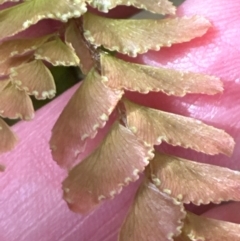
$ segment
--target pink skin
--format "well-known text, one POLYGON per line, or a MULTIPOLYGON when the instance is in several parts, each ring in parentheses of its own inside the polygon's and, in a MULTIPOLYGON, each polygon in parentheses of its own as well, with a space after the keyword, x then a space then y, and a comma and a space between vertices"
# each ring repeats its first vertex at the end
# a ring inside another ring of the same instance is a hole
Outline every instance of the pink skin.
MULTIPOLYGON (((0 241, 7 241, 56 241, 74 241, 78 240, 99 241, 116 241, 119 227, 133 198, 133 194, 136 190, 138 184, 132 184, 128 187, 115 199, 107 202, 90 214, 85 216, 72 213, 62 199, 61 182, 66 176, 66 172, 58 167, 56 163, 52 161, 48 145, 51 129, 59 114, 76 88, 75 86, 57 99, 37 112, 34 121, 28 122, 21 122, 13 127, 21 141, 15 150, 1 156, 0 161, 7 166, 7 170, 0 176, 0 203, 1 207, 0 230, 0 241)), ((235 138, 236 142, 235 150, 231 158, 222 156, 212 157, 197 154, 189 150, 185 151, 179 148, 170 148, 166 145, 163 146, 164 150, 192 159, 229 167, 236 170, 240 170, 240 163, 237 157, 240 143, 238 132, 240 114, 238 93, 240 89, 239 81, 240 71, 239 64, 240 60, 239 33, 240 19, 239 15, 240 3, 236 1, 188 0, 179 10, 179 15, 185 14, 190 15, 198 14, 206 16, 213 23, 213 27, 206 36, 195 40, 190 43, 175 46, 170 49, 164 48, 159 52, 151 52, 138 58, 138 62, 206 73, 221 77, 224 82, 225 93, 211 97, 200 95, 193 95, 182 98, 172 98, 159 94, 151 94, 142 99, 135 94, 131 94, 131 98, 137 98, 139 102, 181 114, 191 116, 225 129, 235 138)), ((230 203, 208 210, 204 215, 216 218, 240 223, 239 203, 230 203)), ((87 152, 97 144, 95 140, 88 144, 87 152)), ((102 137, 102 130, 98 137, 102 137)))

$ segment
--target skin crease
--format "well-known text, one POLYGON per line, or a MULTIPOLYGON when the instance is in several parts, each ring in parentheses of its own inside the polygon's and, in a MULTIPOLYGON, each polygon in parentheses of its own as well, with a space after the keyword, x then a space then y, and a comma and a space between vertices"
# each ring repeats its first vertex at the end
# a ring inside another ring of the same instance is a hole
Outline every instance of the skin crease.
MULTIPOLYGON (((20 142, 14 151, 0 156, 0 161, 7 166, 7 170, 0 175, 0 205, 1 209, 0 220, 0 241, 30 241, 34 240, 49 241, 116 241, 119 228, 139 183, 132 184, 123 191, 116 199, 107 202, 90 214, 85 216, 72 213, 62 199, 61 182, 66 175, 65 171, 59 168, 56 163, 52 161, 48 145, 51 129, 60 112, 76 88, 76 86, 37 112, 34 121, 18 123, 13 128, 19 136, 20 142)), ((240 3, 236 1, 188 0, 179 10, 179 15, 190 15, 197 14, 205 16, 213 23, 213 27, 206 36, 184 44, 174 46, 170 49, 165 48, 158 52, 152 52, 137 58, 137 62, 159 66, 174 67, 180 69, 208 73, 221 77, 224 83, 225 89, 224 93, 211 97, 200 95, 193 95, 182 98, 172 98, 159 94, 151 94, 143 98, 136 94, 128 94, 132 98, 137 99, 139 103, 146 104, 176 113, 198 118, 215 126, 223 128, 235 138, 236 146, 232 158, 222 156, 212 157, 198 154, 178 148, 170 148, 166 145, 161 146, 165 151, 196 160, 229 167, 236 170, 240 170, 240 163, 238 159, 240 147, 240 137, 238 133, 240 126, 239 118, 240 114, 238 93, 240 89, 239 79, 240 75, 239 65, 240 57, 239 33, 240 19, 239 15, 240 3)), ((240 223, 239 203, 229 203, 208 210, 203 215, 229 221, 240 223)), ((106 126, 93 142, 89 143, 85 156, 95 146, 107 129, 106 126)))

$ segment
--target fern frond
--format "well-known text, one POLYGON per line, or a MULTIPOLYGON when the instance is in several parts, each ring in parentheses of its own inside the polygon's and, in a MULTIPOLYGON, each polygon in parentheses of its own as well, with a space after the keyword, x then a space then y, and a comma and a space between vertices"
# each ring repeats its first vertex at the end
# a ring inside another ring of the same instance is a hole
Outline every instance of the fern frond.
POLYGON ((199 16, 178 18, 172 18, 156 20, 149 19, 147 20, 123 20, 104 18, 87 12, 83 17, 83 26, 85 31, 84 36, 90 43, 96 46, 100 46, 101 45, 110 50, 115 51, 135 57, 139 54, 145 53, 149 50, 158 50, 162 47, 169 47, 177 43, 187 42, 194 38, 204 35, 210 26, 210 22, 204 18, 199 16), (107 29, 107 31, 103 30, 107 29))
MULTIPOLYGON (((174 240, 183 241, 196 240, 202 237, 212 241, 216 237, 220 240, 236 240, 240 237, 234 231, 240 229, 238 225, 202 218, 185 211, 184 203, 205 204, 212 202, 217 203, 230 200, 239 201, 240 173, 228 169, 195 162, 155 152, 154 146, 165 142, 174 146, 180 146, 211 155, 221 153, 230 156, 235 144, 233 138, 223 130, 215 128, 195 119, 140 105, 126 98, 125 92, 138 92, 143 95, 152 92, 162 92, 168 95, 180 96, 197 93, 212 95, 223 91, 222 83, 218 77, 203 74, 136 64, 120 60, 115 53, 105 53, 113 51, 135 57, 150 50, 158 50, 162 47, 170 47, 174 44, 187 42, 204 35, 212 25, 203 16, 181 17, 172 16, 177 9, 167 0, 26 0, 0 12, 0 56, 0 116, 13 119, 18 118, 28 120, 33 118, 34 111, 30 95, 38 99, 53 98, 56 91, 55 82, 47 66, 79 66, 85 77, 82 83, 61 114, 53 128, 50 143, 53 159, 61 166, 69 171, 68 177, 63 181, 64 198, 73 211, 83 213, 89 212, 108 199, 114 198, 126 185, 139 179, 140 174, 145 175, 120 232, 119 241, 160 240, 174 240), (164 19, 153 20, 113 19, 102 17, 87 11, 87 3, 105 13, 119 5, 129 5, 156 13, 172 15, 164 19), (23 31, 44 19, 57 20, 60 26, 47 35, 38 37, 28 36, 24 38, 20 37, 23 31), (87 145, 105 125, 111 126, 97 148, 81 161, 78 156, 85 151, 87 145), (232 231, 229 235, 227 229, 232 231)), ((16 142, 16 138, 4 121, 0 118, 0 152, 11 150, 16 142)), ((12 1, 2 0, 0 4, 12 1)))
POLYGON ((6 123, 0 118, 0 139, 1 137, 0 153, 1 153, 12 150, 15 146, 17 142, 17 138, 13 133, 6 123))
POLYGON ((25 120, 29 120, 33 118, 34 116, 34 110, 31 99, 25 91, 18 90, 13 84, 9 83, 0 93, 0 116, 9 118, 13 119, 17 119, 20 118, 25 120))
POLYGON ((140 9, 144 9, 154 13, 163 14, 175 14, 176 9, 170 1, 166 0, 147 0, 149 1, 143 0, 87 0, 87 1, 92 7, 96 8, 100 11, 104 12, 108 12, 109 10, 114 8, 119 5, 133 6, 140 9))
POLYGON ((16 56, 19 56, 24 55, 30 52, 35 50, 39 47, 54 35, 48 35, 46 36, 45 36, 37 38, 14 39, 4 42, 3 41, 0 45, 0 54, 1 58, 0 59, 0 63, 4 62, 5 61, 9 58, 16 56))
POLYGON ((29 95, 34 95, 36 99, 43 99, 50 98, 54 97, 56 92, 56 88, 54 80, 49 70, 43 63, 41 60, 35 60, 30 62, 21 64, 21 65, 15 68, 12 68, 11 71, 10 78, 12 83, 20 90, 27 91, 25 92, 29 95))
POLYGON ((238 241, 240 237, 240 225, 238 224, 223 221, 206 218, 199 216, 192 214, 194 213, 187 212, 186 220, 185 220, 182 234, 177 238, 173 240, 178 241, 189 241, 202 240, 213 241, 217 240, 234 241, 238 241))
POLYGON ((116 121, 107 135, 98 148, 89 156, 71 170, 67 179, 63 183, 64 197, 71 209, 77 212, 86 213, 92 209, 103 200, 106 199, 112 198, 117 194, 121 192, 123 186, 125 186, 132 182, 136 181, 139 177, 139 173, 143 172, 145 167, 149 164, 149 159, 153 158, 152 148, 147 147, 137 141, 134 135, 126 128, 116 121))
POLYGON ((173 240, 173 237, 178 235, 181 233, 181 229, 183 225, 183 219, 186 214, 184 210, 183 204, 172 198, 167 194, 158 190, 155 185, 145 179, 138 191, 134 202, 129 213, 128 214, 121 229, 119 237, 119 241, 131 241, 146 240, 146 236, 150 240, 157 240, 162 241, 169 240, 173 240))
POLYGON ((4 61, 0 63, 0 77, 10 76, 8 75, 11 73, 11 69, 16 67, 24 63, 27 63, 30 59, 31 61, 31 56, 30 54, 26 54, 26 55, 15 56, 11 58, 9 58, 4 61))
POLYGON ((162 68, 158 68, 150 66, 135 64, 123 61, 108 54, 101 54, 101 67, 102 79, 105 85, 111 88, 116 89, 121 89, 138 92, 145 94, 151 92, 163 92, 168 95, 183 96, 189 93, 199 93, 212 95, 223 91, 222 83, 217 77, 208 75, 189 72, 180 71, 171 69, 162 68))
POLYGON ((36 60, 37 59, 44 60, 50 63, 54 66, 59 66, 57 65, 64 66, 78 66, 80 61, 73 50, 67 45, 65 43, 64 44, 60 38, 56 38, 56 39, 46 42, 39 47, 35 52, 34 55, 36 60))
POLYGON ((52 131, 52 136, 50 142, 54 159, 59 163, 57 164, 69 169, 76 160, 77 155, 85 150, 85 145, 88 138, 93 138, 97 133, 99 128, 102 128, 106 123, 111 113, 112 113, 118 102, 122 97, 124 91, 118 90, 113 90, 104 85, 101 81, 101 77, 94 68, 87 74, 87 76, 78 90, 73 96, 60 116, 52 131))
POLYGON ((155 158, 150 162, 151 174, 151 178, 154 184, 162 191, 166 191, 173 197, 185 203, 192 203, 198 205, 202 204, 217 203, 224 201, 228 201, 232 200, 236 201, 240 201, 240 172, 234 171, 229 169, 208 164, 200 163, 161 153, 155 153, 155 158))
POLYGON ((232 137, 223 131, 207 125, 198 120, 191 118, 169 113, 154 109, 137 105, 125 99, 124 104, 126 108, 127 124, 128 128, 135 134, 138 139, 151 146, 160 144, 164 141, 174 146, 181 146, 185 148, 190 148, 197 151, 212 155, 222 153, 231 156, 235 143, 232 137), (208 140, 208 144, 206 146, 206 139, 208 140))
POLYGON ((26 29, 35 24, 41 20, 46 19, 51 19, 58 20, 63 22, 67 22, 67 20, 75 17, 79 17, 87 11, 85 0, 50 0, 52 1, 46 0, 29 0, 19 4, 15 6, 1 11, 0 14, 1 23, 0 28, 0 39, 12 36, 26 29))

